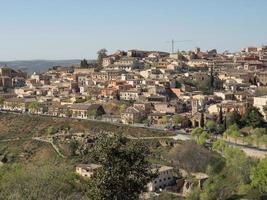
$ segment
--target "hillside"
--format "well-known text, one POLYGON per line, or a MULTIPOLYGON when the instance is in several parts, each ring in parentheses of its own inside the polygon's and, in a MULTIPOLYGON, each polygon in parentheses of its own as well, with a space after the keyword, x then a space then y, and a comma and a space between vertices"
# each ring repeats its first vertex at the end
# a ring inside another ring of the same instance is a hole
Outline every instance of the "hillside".
POLYGON ((42 72, 47 71, 50 67, 59 65, 62 66, 68 66, 75 65, 80 63, 80 60, 76 59, 72 59, 74 60, 33 60, 15 61, 0 61, 0 66, 6 65, 13 68, 18 69, 22 69, 28 72, 28 73, 37 72, 42 72))

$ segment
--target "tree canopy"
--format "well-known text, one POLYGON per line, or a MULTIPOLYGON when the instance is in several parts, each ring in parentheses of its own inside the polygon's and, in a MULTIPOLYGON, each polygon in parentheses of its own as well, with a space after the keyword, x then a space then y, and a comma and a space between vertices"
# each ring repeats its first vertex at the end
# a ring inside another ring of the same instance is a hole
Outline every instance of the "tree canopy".
POLYGON ((241 120, 242 123, 247 126, 252 126, 254 128, 258 127, 262 127, 263 126, 265 122, 264 121, 263 115, 260 113, 258 109, 252 106, 249 106, 246 110, 246 111, 241 120))
POLYGON ((129 140, 121 136, 116 136, 113 138, 106 137, 102 137, 98 140, 93 152, 93 158, 96 163, 103 165, 97 172, 90 180, 89 187, 89 198, 96 200, 112 200, 112 199, 116 200, 120 199, 127 200, 134 200, 138 199, 140 194, 146 190, 147 183, 151 181, 155 176, 151 169, 151 166, 146 157, 150 154, 148 147, 141 142, 137 140, 129 140))

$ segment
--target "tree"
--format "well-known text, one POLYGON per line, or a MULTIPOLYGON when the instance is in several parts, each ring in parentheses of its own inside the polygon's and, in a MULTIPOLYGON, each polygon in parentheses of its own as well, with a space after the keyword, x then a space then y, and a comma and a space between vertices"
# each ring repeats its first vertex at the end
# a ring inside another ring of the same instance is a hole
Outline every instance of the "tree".
POLYGON ((214 87, 214 78, 213 67, 211 67, 210 70, 210 84, 212 90, 214 87))
POLYGON ((226 126, 228 127, 234 124, 237 124, 239 127, 241 124, 241 115, 236 111, 235 111, 228 113, 226 116, 226 126))
POLYGON ((169 118, 167 116, 163 116, 160 120, 160 123, 163 124, 167 124, 169 122, 169 118))
POLYGON ((204 128, 205 122, 204 116, 204 112, 201 112, 200 126, 200 127, 204 128))
POLYGON ((199 137, 197 141, 198 144, 200 145, 204 145, 209 138, 209 136, 207 132, 205 131, 203 131, 199 137))
POLYGON ((33 113, 39 112, 41 108, 41 104, 39 102, 35 101, 33 102, 31 102, 28 107, 29 111, 33 113))
POLYGON ((151 169, 151 166, 147 159, 147 158, 150 153, 148 147, 138 140, 130 140, 120 135, 112 138, 108 137, 101 137, 97 142, 92 153, 94 161, 102 165, 102 166, 93 176, 90 180, 88 198, 96 200, 115 200, 119 199, 128 200, 137 200, 142 192, 146 190, 146 186, 155 176, 151 169))
POLYGON ((96 119, 97 115, 97 110, 95 109, 91 109, 93 110, 88 110, 88 116, 93 117, 91 118, 96 119))
POLYGON ((252 182, 251 183, 252 187, 257 188, 261 194, 267 193, 267 158, 265 158, 258 163, 256 167, 252 169, 252 173, 251 178, 252 182))
POLYGON ((255 128, 257 127, 261 127, 263 126, 265 122, 263 116, 259 111, 258 109, 253 106, 249 106, 246 110, 246 111, 244 115, 241 120, 242 124, 246 126, 251 126, 255 128))
POLYGON ((203 132, 205 131, 201 128, 196 128, 191 131, 193 132, 191 132, 193 137, 199 137, 200 136, 202 132, 203 132))
POLYGON ((195 189, 191 192, 188 194, 187 193, 186 200, 200 200, 200 190, 197 188, 195 189))
POLYGON ((181 123, 182 122, 182 118, 179 114, 175 114, 174 116, 173 114, 172 120, 173 124, 177 125, 181 123))
POLYGON ((57 129, 55 128, 56 127, 50 126, 46 129, 46 133, 50 135, 55 134, 57 131, 57 129))
POLYGON ((209 132, 214 133, 216 131, 217 125, 215 121, 211 120, 209 120, 208 122, 207 120, 206 126, 209 132))
POLYGON ((218 124, 223 124, 223 117, 222 106, 220 106, 218 118, 217 122, 218 120, 218 124))
POLYGON ((237 124, 234 124, 229 127, 228 128, 224 133, 224 136, 232 136, 233 134, 233 132, 239 131, 239 128, 237 124))
POLYGON ((125 104, 121 104, 119 108, 120 113, 122 113, 126 111, 127 107, 127 105, 125 104))
POLYGON ((224 140, 221 140, 220 139, 216 140, 213 144, 212 149, 216 151, 223 152, 225 150, 226 146, 226 144, 224 140))
POLYGON ((236 179, 239 180, 240 184, 248 184, 250 181, 250 172, 252 168, 253 163, 246 155, 241 149, 237 148, 225 148, 224 155, 224 156, 226 160, 226 165, 229 173, 230 171, 232 175, 236 176, 236 179))
POLYGON ((103 58, 107 57, 107 50, 105 49, 101 49, 97 52, 98 56, 98 64, 101 65, 102 65, 103 59, 103 58))
POLYGON ((4 104, 4 100, 5 100, 3 96, 0 96, 0 105, 3 105, 4 104))
POLYGON ((80 67, 83 68, 89 68, 89 65, 86 59, 82 59, 84 60, 81 60, 80 67))

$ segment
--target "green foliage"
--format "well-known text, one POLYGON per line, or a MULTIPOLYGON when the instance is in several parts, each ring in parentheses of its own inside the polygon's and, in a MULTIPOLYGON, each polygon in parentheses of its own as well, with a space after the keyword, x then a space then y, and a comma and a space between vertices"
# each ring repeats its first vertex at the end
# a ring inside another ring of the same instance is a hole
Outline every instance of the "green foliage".
POLYGON ((197 188, 195 189, 191 192, 188 194, 187 195, 185 199, 188 200, 200 200, 200 190, 197 188))
POLYGON ((160 119, 160 123, 163 124, 167 124, 169 121, 169 117, 165 116, 164 116, 160 119))
POLYGON ((41 107, 41 104, 39 102, 35 101, 33 102, 31 102, 28 107, 29 111, 33 113, 40 111, 41 107))
POLYGON ((178 195, 171 194, 167 192, 163 192, 157 197, 155 197, 150 200, 182 200, 182 198, 177 196, 178 195))
POLYGON ((46 132, 48 135, 52 135, 56 133, 57 131, 57 130, 54 126, 49 126, 46 130, 46 132))
POLYGON ((200 200, 225 200, 232 196, 234 193, 234 184, 229 180, 224 178, 224 176, 220 175, 212 175, 214 176, 210 176, 206 182, 205 182, 203 187, 203 191, 200 195, 200 200))
POLYGON ((7 164, 0 168, 0 189, 1 193, 0 198, 2 200, 7 200, 34 199, 47 200, 64 199, 68 200, 73 199, 83 199, 85 196, 86 189, 84 181, 77 178, 72 169, 67 168, 64 164, 53 164, 38 166, 24 166, 20 164, 7 164))
POLYGON ((204 145, 209 138, 209 136, 207 132, 205 131, 203 132, 202 132, 197 141, 198 144, 200 145, 204 145))
POLYGON ((267 191, 267 157, 259 162, 255 168, 253 168, 251 177, 252 181, 251 186, 252 184, 252 187, 256 188, 260 191, 259 192, 263 194, 264 192, 266 195, 267 191))
POLYGON ((97 110, 95 109, 90 110, 88 112, 88 116, 89 116, 95 119, 97 116, 97 110))
POLYGON ((4 103, 5 98, 2 96, 0 96, 0 105, 3 105, 4 103))
POLYGON ((69 146, 70 152, 71 155, 74 156, 77 149, 78 149, 79 143, 76 141, 78 140, 72 139, 70 142, 69 146))
POLYGON ((108 200, 117 199, 133 200, 138 199, 141 192, 145 191, 147 183, 155 177, 155 173, 152 173, 150 164, 147 159, 147 157, 150 153, 148 147, 141 142, 136 140, 129 140, 121 136, 116 136, 113 138, 103 137, 98 140, 93 152, 94 161, 102 165, 102 166, 97 172, 91 179, 89 185, 89 191, 88 195, 90 199, 101 200, 110 199, 108 200))
POLYGON ((213 144, 212 149, 216 151, 223 152, 225 150, 226 146, 226 144, 224 140, 221 140, 220 139, 216 140, 213 144))
POLYGON ((179 88, 183 87, 182 86, 182 84, 180 82, 176 81, 176 86, 174 87, 179 88))
POLYGON ((202 172, 205 173, 208 166, 214 167, 214 163, 215 164, 219 162, 219 158, 220 158, 219 154, 210 151, 204 147, 197 144, 193 141, 186 141, 181 145, 177 145, 173 147, 170 151, 168 155, 168 158, 172 160, 174 165, 176 165, 180 168, 184 169, 190 173, 198 172, 202 172))
POLYGON ((103 58, 107 57, 107 50, 105 49, 101 49, 97 52, 98 56, 98 64, 101 65, 102 65, 103 59, 103 58))
POLYGON ((209 132, 214 133, 216 131, 217 127, 217 125, 215 121, 211 120, 209 120, 208 122, 207 120, 206 126, 209 132))
POLYGON ((253 165, 253 163, 246 155, 243 151, 237 148, 226 148, 224 152, 224 156, 226 160, 226 164, 230 171, 232 171, 238 178, 241 184, 246 184, 250 182, 250 172, 253 165))
POLYGON ((127 105, 125 104, 121 104, 119 108, 120 112, 121 113, 125 112, 127 108, 127 105))
POLYGON ((236 111, 235 111, 228 113, 226 116, 226 123, 227 127, 232 126, 230 125, 238 124, 236 125, 241 126, 241 115, 236 111))
POLYGON ((89 65, 86 59, 82 59, 84 60, 81 60, 80 67, 83 68, 89 68, 89 65))
POLYGON ((261 127, 263 126, 265 122, 264 121, 263 115, 260 113, 258 109, 252 106, 249 106, 246 111, 244 115, 241 120, 242 124, 247 126, 251 126, 255 128, 257 127, 261 127))
POLYGON ((201 128, 194 128, 191 133, 193 137, 199 137, 204 130, 201 128))
POLYGON ((173 115, 172 119, 172 123, 176 125, 180 124, 181 123, 183 118, 182 117, 182 116, 178 114, 174 114, 176 115, 173 115))
POLYGON ((224 133, 224 136, 229 136, 236 137, 241 135, 240 131, 239 133, 239 128, 237 124, 235 124, 231 125, 224 133))

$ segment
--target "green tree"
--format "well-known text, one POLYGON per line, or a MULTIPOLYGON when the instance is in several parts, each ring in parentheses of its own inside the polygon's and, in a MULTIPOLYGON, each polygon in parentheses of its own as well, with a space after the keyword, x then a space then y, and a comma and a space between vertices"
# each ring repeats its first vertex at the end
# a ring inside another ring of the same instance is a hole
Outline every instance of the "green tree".
POLYGON ((150 153, 148 147, 138 140, 128 140, 127 138, 120 136, 115 136, 114 138, 106 137, 101 137, 97 142, 92 154, 93 154, 94 161, 102 165, 102 166, 94 175, 90 180, 89 187, 89 191, 88 195, 90 199, 97 200, 115 200, 119 199, 128 200, 137 200, 142 192, 146 190, 146 186, 148 182, 155 178, 155 174, 152 172, 150 163, 148 162, 147 158, 150 153))
POLYGON ((188 194, 187 193, 186 200, 200 200, 200 190, 197 188, 195 189, 191 192, 188 194))
POLYGON ((122 113, 126 111, 127 107, 127 105, 125 104, 121 104, 119 108, 120 113, 122 113))
POLYGON ((54 126, 50 126, 46 129, 46 133, 49 135, 55 134, 57 131, 57 130, 54 126))
POLYGON ((243 124, 243 125, 247 126, 251 126, 255 128, 257 127, 261 127, 263 126, 265 122, 263 116, 259 111, 258 109, 252 106, 249 106, 246 110, 245 114, 244 115, 241 120, 243 124))
POLYGON ((198 144, 200 145, 204 145, 209 138, 209 136, 207 132, 205 131, 203 131, 200 135, 197 141, 198 144))
POLYGON ((225 150, 226 146, 226 144, 224 140, 221 140, 220 139, 216 140, 213 144, 212 149, 216 151, 223 152, 225 150))
POLYGON ((236 111, 235 111, 228 113, 226 116, 226 126, 228 127, 234 124, 237 124, 239 127, 241 124, 241 115, 236 111))
POLYGON ((204 116, 204 112, 201 112, 200 125, 200 127, 204 128, 205 122, 204 116))
POLYGON ((83 68, 88 68, 89 66, 89 65, 86 59, 82 59, 84 60, 81 60, 80 67, 83 68))
POLYGON ((3 96, 0 96, 0 106, 4 104, 4 100, 5 100, 3 96))
POLYGON ((204 132, 203 128, 194 128, 191 133, 193 137, 199 137, 202 133, 203 132, 204 132))
POLYGON ((160 123, 163 124, 167 124, 169 122, 169 118, 167 116, 163 116, 160 120, 160 123))
POLYGON ((39 112, 41 108, 41 104, 39 102, 35 101, 33 102, 31 102, 28 107, 29 111, 33 113, 39 112))
POLYGON ((229 171, 233 173, 231 174, 237 177, 236 178, 239 180, 239 184, 246 184, 250 183, 250 172, 252 168, 253 164, 253 163, 246 155, 241 149, 237 148, 225 148, 224 155, 224 156, 226 160, 226 165, 229 171))
POLYGON ((208 130, 210 133, 214 133, 216 131, 217 127, 217 125, 215 121, 211 120, 209 120, 208 122, 207 120, 206 126, 208 130))
POLYGON ((233 132, 239 131, 239 128, 237 124, 234 124, 232 125, 226 129, 225 133, 224 131, 224 136, 228 137, 226 136, 232 136, 233 134, 233 132))
POLYGON ((256 188, 260 191, 259 192, 263 194, 264 192, 266 195, 267 191, 267 158, 265 158, 258 163, 256 167, 252 169, 252 173, 251 178, 252 182, 251 183, 252 187, 256 188))
POLYGON ((103 58, 107 57, 107 50, 105 49, 101 49, 97 52, 98 56, 98 64, 101 65, 102 65, 103 59, 103 58))
POLYGON ((172 123, 176 125, 180 124, 182 121, 182 116, 178 115, 180 114, 177 114, 173 115, 172 119, 172 123))
POLYGON ((88 112, 88 116, 92 117, 94 119, 98 118, 97 117, 97 110, 95 109, 90 110, 88 112))
POLYGON ((223 115, 222 106, 220 106, 218 118, 217 122, 219 123, 217 124, 223 124, 223 115))

